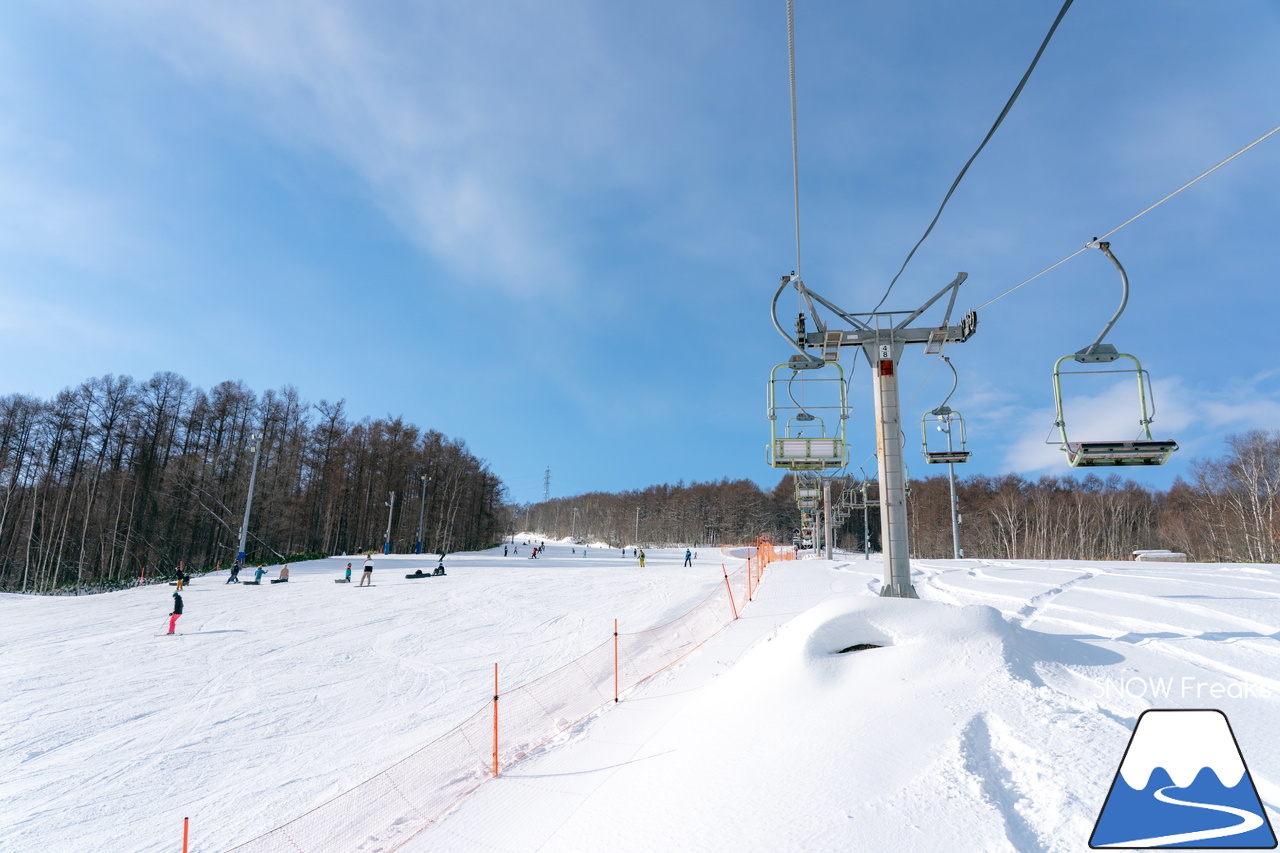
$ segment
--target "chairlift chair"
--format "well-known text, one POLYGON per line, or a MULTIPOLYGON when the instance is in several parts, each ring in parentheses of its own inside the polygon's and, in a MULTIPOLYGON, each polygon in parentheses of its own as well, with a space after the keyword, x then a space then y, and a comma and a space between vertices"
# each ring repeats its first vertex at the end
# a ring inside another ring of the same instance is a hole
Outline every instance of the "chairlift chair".
POLYGON ((1060 430, 1060 449, 1064 451, 1071 467, 1097 467, 1163 465, 1178 448, 1176 441, 1154 439, 1150 428, 1154 415, 1154 400, 1151 394, 1149 375, 1135 355, 1120 352, 1113 346, 1102 341, 1125 310, 1129 293, 1129 282, 1125 270, 1111 251, 1109 242, 1095 241, 1089 245, 1099 248, 1111 261, 1120 273, 1122 285, 1122 299, 1118 310, 1094 342, 1083 349, 1060 358, 1054 363, 1053 380, 1056 409, 1055 426, 1060 430), (1061 375, 1098 374, 1105 373, 1133 373, 1137 377, 1140 414, 1138 437, 1134 439, 1073 441, 1068 437, 1061 386, 1061 375), (1132 368, 1062 371, 1063 364, 1069 360, 1084 364, 1111 364, 1120 359, 1126 359, 1134 364, 1132 368))
POLYGON ((941 356, 953 372, 953 386, 941 405, 922 416, 921 428, 922 432, 922 450, 927 462, 932 464, 947 463, 954 464, 968 462, 971 454, 966 448, 967 439, 963 417, 959 412, 950 408, 947 404, 958 385, 958 374, 948 357, 941 356), (936 426, 937 430, 947 434, 946 448, 931 447, 929 441, 930 425, 936 426), (953 446, 958 430, 959 448, 953 446))
POLYGON ((792 363, 779 364, 773 369, 768 387, 768 415, 771 425, 771 442, 768 449, 768 462, 772 467, 800 471, 818 471, 847 465, 848 451, 845 441, 845 425, 848 417, 847 394, 843 371, 838 362, 819 363, 798 367, 792 363))

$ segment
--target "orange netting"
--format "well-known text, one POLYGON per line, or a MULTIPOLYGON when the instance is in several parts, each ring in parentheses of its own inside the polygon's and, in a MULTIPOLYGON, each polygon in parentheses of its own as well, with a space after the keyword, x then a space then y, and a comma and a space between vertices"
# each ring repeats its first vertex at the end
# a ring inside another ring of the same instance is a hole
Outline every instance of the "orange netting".
POLYGON ((680 661, 728 625, 754 595, 766 564, 792 558, 763 537, 749 552, 749 558, 697 606, 679 618, 646 631, 615 635, 575 660, 520 687, 500 692, 499 697, 460 724, 384 771, 281 826, 232 849, 236 853, 326 853, 330 851, 397 850, 487 780, 601 708, 618 700, 619 695, 680 661))

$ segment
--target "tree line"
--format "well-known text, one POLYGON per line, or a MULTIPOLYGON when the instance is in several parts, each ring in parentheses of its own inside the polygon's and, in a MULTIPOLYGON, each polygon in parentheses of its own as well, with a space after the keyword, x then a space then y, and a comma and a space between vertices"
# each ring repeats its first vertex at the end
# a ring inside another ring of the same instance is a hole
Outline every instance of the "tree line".
MULTIPOLYGON (((1228 437, 1225 457, 1192 461, 1186 479, 1179 477, 1166 492, 1141 485, 1116 473, 1042 477, 1033 480, 1016 474, 968 476, 957 481, 961 545, 966 558, 1128 560, 1136 550, 1161 548, 1187 554, 1189 560, 1224 562, 1277 562, 1280 558, 1280 431, 1253 431, 1228 437)), ((595 493, 546 501, 519 508, 516 524, 549 537, 575 536, 579 541, 603 541, 616 547, 743 543, 765 533, 786 544, 800 524, 792 475, 785 475, 774 489, 766 492, 749 480, 656 486, 617 494, 595 493)), ((911 554, 925 559, 953 556, 949 482, 945 475, 911 480, 907 502, 911 554)), ((858 552, 864 548, 863 509, 856 509, 832 529, 834 542, 840 548, 858 552)), ((880 522, 874 482, 869 489, 873 504, 865 510, 870 550, 880 549, 880 522)), ((837 479, 832 482, 833 500, 857 482, 837 479)))
POLYGON ((762 532, 789 540, 795 513, 794 497, 786 481, 768 493, 749 479, 723 479, 717 482, 665 484, 615 494, 598 492, 528 504, 517 509, 512 525, 549 538, 573 538, 581 542, 603 542, 614 547, 654 547, 735 544, 754 540, 762 532))
POLYGON ((508 526, 503 482, 459 440, 393 418, 350 420, 344 401, 308 404, 292 385, 258 395, 241 382, 226 381, 206 392, 174 373, 161 371, 146 381, 108 375, 62 391, 49 401, 18 393, 0 398, 0 590, 41 592, 72 585, 100 587, 136 581, 144 572, 169 572, 183 562, 190 568, 229 567, 235 559, 253 461, 259 457, 246 548, 248 564, 277 562, 292 554, 382 551, 390 513, 392 552, 413 552, 421 535, 423 552, 478 549, 497 543, 508 526))
MULTIPOLYGON (((1033 481, 1016 475, 968 477, 958 481, 961 545, 967 557, 1110 560, 1131 559, 1135 550, 1162 548, 1187 554, 1188 560, 1219 562, 1275 562, 1280 559, 1280 526, 1276 525, 1280 502, 1280 431, 1252 431, 1227 437, 1224 457, 1192 460, 1186 478, 1178 477, 1167 491, 1154 490, 1113 473, 1103 476, 1091 473, 1083 477, 1045 476, 1033 481)), ((924 557, 952 556, 949 485, 945 476, 913 482, 909 505, 912 552, 924 557)))

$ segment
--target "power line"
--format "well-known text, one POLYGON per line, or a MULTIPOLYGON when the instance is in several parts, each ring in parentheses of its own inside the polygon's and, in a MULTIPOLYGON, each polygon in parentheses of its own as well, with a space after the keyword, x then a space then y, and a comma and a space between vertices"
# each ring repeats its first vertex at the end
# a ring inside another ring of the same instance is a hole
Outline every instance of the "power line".
POLYGON ((1027 284, 1078 255, 1102 240, 1117 232, 1210 174, 1273 135, 1280 131, 1280 124, 1180 187, 1104 234, 1096 238, 1066 257, 981 305, 976 310, 980 310, 1027 284))
POLYGON ((1074 1, 1066 0, 1041 44, 1029 66, 999 115, 979 146, 960 171, 944 198, 937 212, 922 236, 908 254, 899 271, 893 278, 882 297, 873 310, 877 311, 884 304, 897 281, 920 246, 929 235, 938 221, 946 205, 970 167, 1002 122, 1019 96, 1061 21, 1074 1))

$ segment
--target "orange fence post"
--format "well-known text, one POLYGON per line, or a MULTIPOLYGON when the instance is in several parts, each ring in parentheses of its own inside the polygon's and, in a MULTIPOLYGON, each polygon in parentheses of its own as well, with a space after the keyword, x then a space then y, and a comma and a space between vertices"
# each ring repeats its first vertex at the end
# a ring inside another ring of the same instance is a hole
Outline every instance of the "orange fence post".
POLYGON ((185 817, 184 816, 183 838, 183 844, 182 849, 183 853, 188 853, 189 818, 185 817))
POLYGON ((495 662, 494 671, 493 723, 493 752, 492 756, 493 768, 493 775, 496 777, 499 773, 498 742, 498 701, 499 697, 498 682, 498 664, 495 662))
POLYGON ((619 657, 618 650, 619 644, 618 621, 615 617, 614 624, 614 658, 615 680, 615 703, 619 702, 619 657))
POLYGON ((141 570, 140 578, 137 586, 142 586, 145 581, 145 564, 141 570))
POLYGON ((730 583, 727 574, 727 570, 722 562, 722 571, 729 596, 735 620, 738 618, 738 612, 734 600, 730 583))

